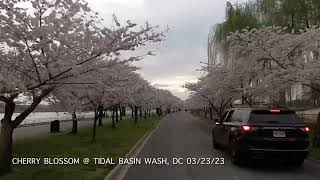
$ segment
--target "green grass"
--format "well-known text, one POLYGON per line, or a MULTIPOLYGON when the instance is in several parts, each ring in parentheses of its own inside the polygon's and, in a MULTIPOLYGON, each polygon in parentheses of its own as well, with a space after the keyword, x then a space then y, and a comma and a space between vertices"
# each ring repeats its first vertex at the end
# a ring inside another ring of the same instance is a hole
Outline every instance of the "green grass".
POLYGON ((13 148, 13 157, 37 157, 41 158, 48 157, 60 157, 65 158, 69 157, 76 158, 80 158, 80 165, 17 165, 12 168, 14 168, 12 173, 0 179, 9 180, 13 180, 17 179, 22 180, 58 180, 70 179, 85 180, 102 180, 115 165, 95 165, 91 163, 88 165, 82 165, 82 158, 90 158, 99 157, 117 159, 124 156, 144 134, 158 123, 160 118, 155 116, 145 120, 141 118, 136 126, 131 119, 121 121, 116 129, 112 129, 110 125, 106 125, 103 127, 98 127, 97 132, 96 143, 92 144, 91 142, 92 128, 89 127, 80 129, 78 135, 64 134, 54 134, 15 142, 13 148))
POLYGON ((317 107, 311 106, 307 107, 309 106, 298 106, 300 107, 289 106, 288 108, 290 109, 298 112, 299 111, 304 111, 316 108, 317 107))
POLYGON ((310 159, 320 161, 320 149, 318 148, 311 148, 310 151, 310 153, 308 157, 310 159))
MULTIPOLYGON (((312 144, 313 140, 313 139, 315 135, 314 131, 313 130, 310 136, 310 142, 309 153, 308 158, 314 160, 320 161, 320 149, 313 146, 315 145, 312 144)), ((315 129, 315 125, 311 128, 314 129, 315 129)))

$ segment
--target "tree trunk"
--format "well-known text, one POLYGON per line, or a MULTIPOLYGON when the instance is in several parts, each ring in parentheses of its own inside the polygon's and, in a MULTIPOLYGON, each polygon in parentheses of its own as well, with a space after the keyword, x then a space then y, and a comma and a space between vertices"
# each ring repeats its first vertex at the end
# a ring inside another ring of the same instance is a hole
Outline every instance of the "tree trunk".
POLYGON ((160 116, 164 115, 163 114, 163 111, 161 106, 160 108, 160 116))
POLYGON ((72 114, 72 129, 71 133, 73 134, 77 134, 77 119, 76 114, 74 111, 72 114))
POLYGON ((119 122, 118 113, 118 108, 116 108, 116 122, 118 123, 119 122))
POLYGON ((7 99, 7 101, 5 105, 5 114, 2 120, 1 121, 2 127, 1 125, 0 140, 0 176, 4 175, 10 172, 11 170, 12 149, 12 137, 14 126, 12 122, 12 116, 15 110, 15 104, 12 99, 7 99))
MULTIPOLYGON (((0 139, 0 176, 1 176, 10 172, 11 170, 12 149, 12 140, 13 128, 8 124, 6 124, 2 123, 0 139)), ((4 121, 3 119, 2 121, 4 121)))
POLYGON ((93 131, 91 143, 95 143, 96 141, 96 127, 98 119, 98 113, 99 112, 95 111, 94 122, 93 127, 93 131))
POLYGON ((123 114, 123 110, 121 106, 120 105, 119 110, 120 114, 119 112, 120 120, 124 119, 122 118, 123 114))
POLYGON ((112 129, 115 129, 116 128, 115 121, 115 111, 113 109, 112 114, 112 129))
POLYGON ((99 122, 98 126, 101 126, 99 127, 103 126, 102 120, 103 116, 103 108, 104 107, 100 106, 98 108, 98 114, 99 118, 98 116, 99 122))
POLYGON ((143 116, 142 113, 142 108, 140 108, 139 111, 139 116, 142 117, 143 116))
POLYGON ((317 117, 317 122, 314 132, 313 140, 312 145, 314 148, 319 148, 320 146, 320 111, 317 117))
POLYGON ((147 119, 147 110, 144 110, 144 119, 147 119))
POLYGON ((2 127, 1 125, 0 142, 0 176, 6 174, 11 171, 12 148, 12 136, 14 128, 18 127, 23 120, 34 111, 34 110, 40 103, 53 89, 49 88, 51 89, 42 90, 44 91, 39 96, 34 98, 33 101, 29 107, 21 113, 12 121, 12 116, 15 110, 15 104, 13 100, 19 95, 16 95, 9 98, 2 97, 1 99, 5 102, 5 113, 4 117, 1 121, 2 127))
POLYGON ((213 120, 212 108, 211 107, 209 108, 210 120, 213 120))
POLYGON ((134 108, 131 106, 129 106, 131 110, 131 117, 133 120, 134 116, 134 108))
POLYGON ((135 106, 134 113, 135 115, 134 119, 134 123, 137 124, 138 122, 138 110, 139 110, 138 106, 135 106))
POLYGON ((207 117, 207 110, 205 106, 204 108, 204 114, 205 120, 207 117))
POLYGON ((126 116, 126 107, 121 107, 122 109, 122 116, 126 116))
POLYGON ((279 101, 278 105, 281 107, 286 105, 286 91, 280 91, 279 97, 279 101))
POLYGON ((295 28, 294 30, 295 26, 295 13, 292 13, 291 16, 291 20, 290 33, 292 33, 294 31, 295 34, 295 28))
POLYGON ((156 108, 158 109, 157 112, 158 116, 159 116, 163 115, 161 113, 161 108, 156 108))

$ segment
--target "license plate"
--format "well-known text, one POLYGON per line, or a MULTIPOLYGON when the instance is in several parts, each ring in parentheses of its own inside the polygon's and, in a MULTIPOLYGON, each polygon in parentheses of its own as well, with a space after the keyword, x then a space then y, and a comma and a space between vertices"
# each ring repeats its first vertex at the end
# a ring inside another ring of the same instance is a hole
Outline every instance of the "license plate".
POLYGON ((286 137, 285 131, 273 131, 273 136, 276 137, 286 137))

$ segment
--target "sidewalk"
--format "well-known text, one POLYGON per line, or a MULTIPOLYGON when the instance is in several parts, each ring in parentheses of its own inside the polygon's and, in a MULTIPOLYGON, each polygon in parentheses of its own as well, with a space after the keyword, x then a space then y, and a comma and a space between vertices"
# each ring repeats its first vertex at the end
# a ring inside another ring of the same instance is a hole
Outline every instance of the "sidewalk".
MULTIPOLYGON (((13 133, 13 140, 24 139, 34 137, 38 135, 50 134, 50 124, 42 124, 44 125, 40 125, 23 127, 16 128, 13 133)), ((61 132, 66 132, 71 131, 72 127, 72 121, 62 121, 60 124, 60 128, 61 132)), ((78 121, 78 128, 85 127, 93 126, 93 119, 89 120, 86 120, 78 121)), ((111 119, 109 117, 108 119, 104 118, 103 121, 104 125, 107 124, 111 123, 111 119)))

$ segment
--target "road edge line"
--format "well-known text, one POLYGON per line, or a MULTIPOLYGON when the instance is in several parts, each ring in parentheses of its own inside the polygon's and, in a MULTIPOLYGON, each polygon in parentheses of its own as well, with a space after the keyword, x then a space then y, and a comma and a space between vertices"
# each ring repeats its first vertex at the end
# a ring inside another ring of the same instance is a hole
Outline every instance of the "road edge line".
MULTIPOLYGON (((160 121, 157 125, 153 127, 145 133, 143 137, 133 146, 125 156, 126 157, 130 157, 134 158, 138 155, 152 135, 158 128, 159 124, 160 124, 161 120, 160 121)), ((115 168, 112 169, 104 179, 105 180, 122 180, 125 176, 131 165, 121 165, 117 164, 115 168)))

